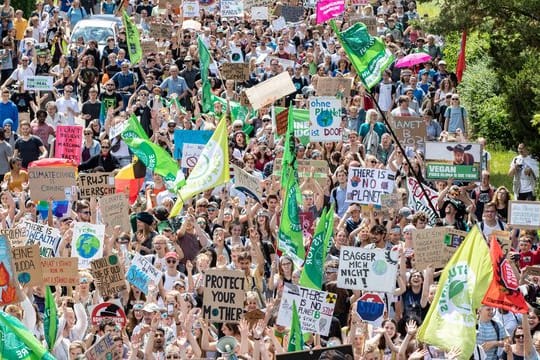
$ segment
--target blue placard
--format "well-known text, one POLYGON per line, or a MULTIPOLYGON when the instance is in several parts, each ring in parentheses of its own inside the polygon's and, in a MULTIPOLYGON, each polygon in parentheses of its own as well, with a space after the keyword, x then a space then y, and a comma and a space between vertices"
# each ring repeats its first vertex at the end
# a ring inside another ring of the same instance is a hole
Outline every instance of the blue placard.
POLYGON ((359 300, 357 303, 357 312, 362 319, 366 321, 374 321, 383 316, 384 310, 384 304, 380 303, 364 301, 359 300))
POLYGON ((209 130, 188 130, 176 129, 174 133, 174 143, 175 147, 174 156, 175 160, 182 159, 182 151, 184 143, 199 144, 206 144, 212 136, 213 131, 209 130))

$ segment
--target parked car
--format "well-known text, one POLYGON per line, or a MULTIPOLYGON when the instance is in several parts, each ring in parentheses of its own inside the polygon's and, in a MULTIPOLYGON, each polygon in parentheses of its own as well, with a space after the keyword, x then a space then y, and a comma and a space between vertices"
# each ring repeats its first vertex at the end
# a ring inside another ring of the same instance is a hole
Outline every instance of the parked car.
POLYGON ((94 15, 86 19, 80 20, 75 26, 70 37, 70 44, 76 44, 79 37, 84 39, 85 44, 90 40, 96 40, 101 53, 106 44, 107 38, 111 36, 114 37, 116 43, 116 35, 121 24, 121 19, 111 15, 94 15))

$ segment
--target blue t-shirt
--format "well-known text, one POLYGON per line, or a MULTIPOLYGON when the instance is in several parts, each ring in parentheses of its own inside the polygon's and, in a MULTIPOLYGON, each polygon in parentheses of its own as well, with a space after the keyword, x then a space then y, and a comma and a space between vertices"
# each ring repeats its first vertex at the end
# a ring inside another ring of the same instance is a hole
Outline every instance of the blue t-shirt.
POLYGON ((458 128, 465 132, 465 127, 464 120, 467 116, 467 110, 461 106, 457 107, 451 106, 446 109, 444 117, 448 120, 448 132, 455 133, 458 128))

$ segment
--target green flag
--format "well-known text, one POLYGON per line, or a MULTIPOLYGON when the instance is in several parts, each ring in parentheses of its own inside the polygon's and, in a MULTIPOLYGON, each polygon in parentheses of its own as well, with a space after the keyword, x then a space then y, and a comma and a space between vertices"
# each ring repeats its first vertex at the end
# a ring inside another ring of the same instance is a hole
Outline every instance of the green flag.
POLYGON ((285 135, 284 150, 282 161, 282 166, 281 181, 282 187, 286 182, 286 177, 288 173, 287 169, 291 167, 294 171, 295 169, 294 174, 296 174, 297 166, 296 161, 296 146, 294 138, 294 119, 292 105, 289 109, 287 125, 287 130, 285 135))
POLYGON ((24 325, 16 318, 0 310, 0 333, 2 336, 2 341, 0 341, 0 359, 5 360, 55 360, 55 358, 50 354, 24 325))
POLYGON ((382 77, 382 73, 393 63, 394 59, 393 55, 379 38, 370 35, 365 24, 359 22, 340 33, 334 20, 330 20, 330 24, 345 52, 368 90, 378 84, 382 77))
POLYGON ((293 301, 293 310, 291 326, 288 347, 287 352, 304 351, 304 340, 298 313, 296 303, 297 302, 293 301))
POLYGON ((298 183, 292 167, 287 168, 283 168, 283 172, 287 173, 285 180, 286 189, 284 195, 280 222, 278 234, 279 248, 282 252, 291 257, 297 266, 301 266, 305 257, 305 251, 303 241, 303 234, 302 227, 299 220, 298 192, 298 183))
POLYGON ((326 227, 326 231, 324 239, 323 247, 324 251, 326 251, 324 254, 324 258, 325 260, 330 247, 330 240, 333 236, 334 234, 335 208, 335 203, 332 203, 330 208, 328 212, 326 214, 326 222, 325 220, 326 227))
POLYGON ((122 20, 126 33, 126 39, 127 43, 130 62, 134 65, 139 63, 143 56, 142 51, 140 39, 140 35, 139 31, 136 26, 130 18, 128 14, 124 10, 122 13, 122 20))
POLYGON ((45 338, 48 345, 49 351, 52 351, 56 342, 57 337, 58 321, 56 302, 49 286, 47 284, 46 288, 45 305, 45 309, 43 323, 44 321, 45 338))
POLYGON ((212 102, 212 98, 211 87, 209 79, 208 79, 211 56, 206 46, 200 37, 198 37, 198 49, 199 55, 201 76, 202 86, 202 112, 206 113, 212 110, 213 105, 212 102))
POLYGON ((319 219, 304 265, 299 282, 302 286, 318 290, 321 290, 323 279, 323 266, 326 258, 327 248, 324 247, 324 241, 326 237, 327 221, 326 213, 327 211, 326 207, 319 219))
POLYGON ((128 124, 121 135, 123 140, 124 140, 130 149, 148 169, 164 177, 165 181, 175 181, 177 177, 179 168, 177 163, 165 149, 157 144, 149 140, 136 117, 133 114, 128 120, 128 124))

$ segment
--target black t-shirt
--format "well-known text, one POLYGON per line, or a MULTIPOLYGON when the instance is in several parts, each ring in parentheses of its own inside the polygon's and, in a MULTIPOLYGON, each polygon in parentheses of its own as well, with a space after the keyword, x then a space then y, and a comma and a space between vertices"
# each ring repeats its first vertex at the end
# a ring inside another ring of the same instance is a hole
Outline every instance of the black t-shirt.
POLYGON ((122 100, 122 96, 116 92, 112 94, 107 94, 107 92, 105 92, 100 95, 100 101, 104 104, 105 114, 109 108, 117 108, 119 104, 122 100))
POLYGON ((120 67, 116 64, 110 64, 105 67, 105 71, 109 77, 109 79, 111 78, 117 73, 121 71, 120 67))
POLYGON ((95 67, 86 67, 81 69, 80 76, 82 80, 86 85, 86 87, 89 87, 93 85, 97 80, 99 76, 99 70, 95 67))
POLYGON ((29 139, 25 140, 20 137, 15 143, 15 148, 18 152, 22 160, 22 167, 27 168, 29 163, 38 159, 41 154, 40 147, 44 146, 40 138, 35 136, 31 135, 29 139))
POLYGON ((101 102, 97 101, 94 103, 89 102, 91 101, 86 101, 82 106, 81 112, 83 115, 90 114, 92 119, 88 120, 85 119, 85 127, 88 127, 90 121, 94 119, 99 119, 100 115, 101 102))

